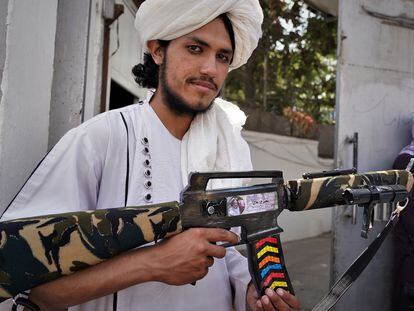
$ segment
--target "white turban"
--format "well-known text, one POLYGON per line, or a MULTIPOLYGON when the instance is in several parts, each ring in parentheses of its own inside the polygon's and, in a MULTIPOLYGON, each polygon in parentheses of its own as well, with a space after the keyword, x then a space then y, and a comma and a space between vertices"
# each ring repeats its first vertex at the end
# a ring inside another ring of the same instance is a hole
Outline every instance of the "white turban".
POLYGON ((235 41, 235 50, 232 63, 229 69, 235 69, 245 64, 255 48, 257 47, 258 41, 262 34, 261 27, 263 19, 263 13, 258 0, 146 0, 140 7, 136 15, 135 22, 135 27, 138 31, 141 40, 142 52, 147 52, 147 42, 150 40, 172 40, 187 34, 200 28, 224 13, 228 16, 233 26, 235 41))

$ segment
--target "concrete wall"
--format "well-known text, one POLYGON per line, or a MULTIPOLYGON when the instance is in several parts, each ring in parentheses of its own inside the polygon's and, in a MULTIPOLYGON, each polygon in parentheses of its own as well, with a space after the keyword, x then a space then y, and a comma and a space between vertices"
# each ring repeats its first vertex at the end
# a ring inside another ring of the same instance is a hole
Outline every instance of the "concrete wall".
MULTIPOLYGON (((8 7, 8 0, 5 0, 0 2, 0 53, 0 81, 2 81, 4 67, 5 63, 6 53, 6 40, 7 30, 6 23, 7 25, 8 7)), ((0 87, 0 101, 2 97, 2 90, 0 87)))
POLYGON ((85 103, 85 85, 86 83, 88 51, 91 1, 77 0, 58 0, 58 14, 55 47, 54 70, 50 114, 49 148, 53 147, 62 136, 70 129, 77 126, 81 123, 83 111, 85 103))
MULTIPOLYGON (((337 111, 336 158, 338 166, 346 168, 352 166, 352 146, 346 143, 346 138, 355 132, 359 132, 359 171, 375 170, 390 168, 399 150, 410 141, 410 127, 414 114, 414 30, 393 22, 393 16, 401 20, 414 18, 414 2, 377 0, 341 0, 339 4, 339 46, 337 83, 337 111)), ((390 310, 390 302, 392 290, 392 245, 390 236, 372 262, 337 306, 335 310, 390 310)), ((349 216, 351 211, 338 208, 334 214, 333 279, 337 279, 384 226, 384 221, 376 221, 369 240, 360 239, 362 209, 357 212, 357 225, 352 225, 349 216)))
MULTIPOLYGON (((252 160, 254 169, 259 170, 279 170, 283 171, 285 181, 292 179, 296 179, 301 178, 302 174, 306 172, 316 172, 325 170, 329 170, 333 168, 333 160, 318 158, 318 142, 313 140, 303 139, 292 137, 249 131, 244 131, 243 135, 250 147, 252 160)), ((281 237, 285 241, 300 239, 318 235, 331 230, 331 209, 323 209, 319 210, 302 212, 294 212, 284 211, 279 218, 279 223, 285 230, 281 237)))
POLYGON ((250 108, 242 107, 242 109, 248 117, 244 129, 257 132, 262 132, 279 135, 290 136, 301 138, 318 140, 318 156, 326 158, 334 158, 334 137, 335 127, 334 125, 320 124, 315 124, 306 132, 301 131, 299 124, 291 123, 287 117, 276 115, 275 113, 256 108, 250 108))
POLYGON ((102 64, 102 39, 103 35, 102 0, 85 1, 77 0, 17 1, 0 1, 0 77, 1 81, 0 104, 0 212, 4 209, 18 191, 37 164, 47 152, 69 129, 99 113, 102 64))
POLYGON ((49 147, 51 147, 70 129, 100 113, 101 86, 102 76, 103 40, 104 22, 102 15, 102 0, 85 1, 81 0, 59 0, 54 73, 51 108, 49 147))
POLYGON ((24 182, 31 172, 47 151, 48 145, 49 114, 53 72, 54 46, 56 28, 57 0, 46 0, 42 1, 32 0, 22 1, 11 0, 0 2, 0 46, 1 96, 0 105, 0 210, 4 209, 24 182))
MULTIPOLYGON (((0 212, 4 209, 18 191, 37 164, 47 152, 68 130, 99 113, 102 67, 104 21, 102 17, 102 0, 85 1, 75 0, 19 1, 9 0, 0 2, 0 194, 0 212)), ((118 53, 111 59, 110 76, 129 91, 137 96, 143 96, 147 92, 140 90, 135 86, 130 70, 138 59, 137 34, 133 26, 133 15, 127 8, 120 22, 120 47, 118 53)), ((116 49, 117 35, 115 22, 112 26, 111 43, 111 52, 116 49)))
POLYGON ((101 89, 102 79, 103 38, 104 28, 104 22, 102 16, 102 0, 91 0, 91 7, 89 27, 89 41, 87 49, 88 53, 86 61, 86 75, 85 103, 83 109, 82 121, 88 120, 100 112, 101 89))

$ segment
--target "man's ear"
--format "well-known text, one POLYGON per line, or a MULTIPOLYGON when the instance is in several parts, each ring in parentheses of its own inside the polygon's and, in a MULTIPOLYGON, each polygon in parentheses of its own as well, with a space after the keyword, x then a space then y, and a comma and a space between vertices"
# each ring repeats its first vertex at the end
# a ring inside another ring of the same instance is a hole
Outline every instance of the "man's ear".
POLYGON ((161 65, 163 62, 165 53, 165 49, 161 46, 158 40, 149 40, 147 44, 149 52, 151 55, 154 61, 157 65, 161 65))

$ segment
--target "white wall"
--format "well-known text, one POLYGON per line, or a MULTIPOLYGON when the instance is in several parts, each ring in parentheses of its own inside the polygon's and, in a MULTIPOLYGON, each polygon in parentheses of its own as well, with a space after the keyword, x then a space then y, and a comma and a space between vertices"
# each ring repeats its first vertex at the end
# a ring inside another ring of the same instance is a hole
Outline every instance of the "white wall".
MULTIPOLYGON (((345 143, 346 137, 359 132, 359 171, 364 171, 390 168, 399 150, 410 141, 410 127, 414 112, 414 29, 393 25, 391 21, 377 17, 384 16, 414 19, 414 2, 402 0, 342 0, 339 4, 339 45, 337 87, 337 143, 336 150, 338 167, 349 167, 352 163, 352 146, 345 143)), ((390 310, 392 287, 392 238, 389 237, 367 268, 338 304, 335 310, 390 310)), ((353 225, 342 209, 337 209, 334 216, 333 280, 338 278, 384 226, 384 222, 376 222, 368 240, 360 238, 362 210, 357 211, 357 224, 353 225)))
POLYGON ((85 101, 85 95, 87 72, 87 63, 89 40, 90 17, 92 8, 91 1, 77 0, 58 0, 58 6, 55 47, 54 60, 54 68, 50 109, 49 144, 49 148, 53 147, 67 131, 81 124, 84 111, 85 101))
POLYGON ((86 72, 86 80, 85 101, 83 117, 82 121, 87 120, 100 113, 102 74, 103 43, 104 23, 102 16, 102 0, 92 0, 89 27, 89 34, 88 53, 86 61, 87 65, 86 72))
MULTIPOLYGON (((285 181, 292 179, 296 179, 301 178, 303 173, 310 172, 315 172, 333 169, 333 159, 322 159, 317 156, 317 150, 318 142, 311 140, 285 136, 249 131, 244 131, 243 135, 250 147, 253 166, 255 170, 279 170, 283 171, 285 181)), ((307 238, 318 235, 331 230, 331 208, 312 211, 296 212, 283 211, 279 219, 279 225, 285 230, 280 237, 285 241, 307 238)))
POLYGON ((22 185, 31 172, 47 151, 49 123, 49 115, 53 70, 57 7, 57 0, 27 0, 23 1, 9 0, 8 4, 6 21, 1 20, 1 28, 6 28, 5 42, 1 42, 0 60, 4 60, 3 71, 1 78, 0 130, 0 212, 4 209, 22 185))

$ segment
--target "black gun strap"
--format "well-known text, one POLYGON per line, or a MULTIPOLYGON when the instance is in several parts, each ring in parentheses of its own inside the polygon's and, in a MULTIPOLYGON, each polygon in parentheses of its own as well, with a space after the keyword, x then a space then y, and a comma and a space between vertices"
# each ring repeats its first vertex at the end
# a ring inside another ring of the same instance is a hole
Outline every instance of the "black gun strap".
POLYGON ((360 255, 351 265, 347 270, 332 287, 328 293, 311 311, 326 311, 331 310, 334 306, 350 287, 353 283, 364 270, 375 255, 382 244, 386 237, 398 221, 398 213, 394 212, 382 231, 377 236, 373 241, 360 255))
MULTIPOLYGON (((124 201, 124 205, 127 206, 128 193, 129 187, 128 189, 129 181, 129 172, 130 168, 129 159, 129 132, 127 123, 124 116, 122 112, 120 112, 121 117, 126 130, 126 144, 127 148, 126 161, 126 169, 125 186, 124 201)), ((113 311, 117 311, 118 292, 114 292, 116 293, 113 293, 113 311)))
POLYGON ((19 306, 19 305, 25 308, 25 310, 36 311, 41 311, 41 310, 38 305, 37 306, 34 302, 27 298, 22 296, 16 297, 18 298, 13 299, 13 303, 11 311, 15 311, 17 310, 17 306, 19 306))

